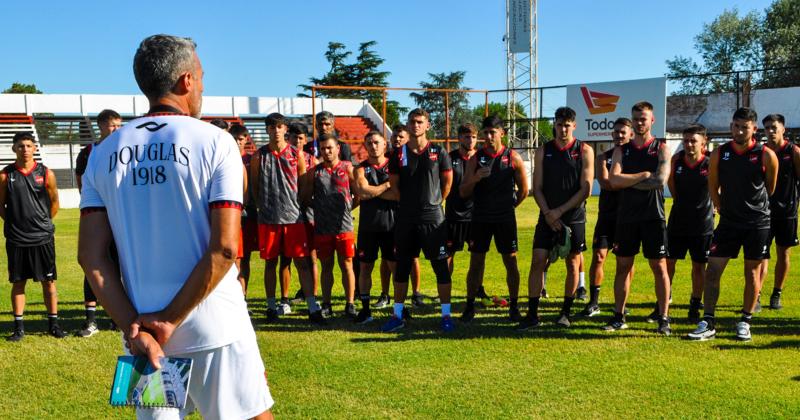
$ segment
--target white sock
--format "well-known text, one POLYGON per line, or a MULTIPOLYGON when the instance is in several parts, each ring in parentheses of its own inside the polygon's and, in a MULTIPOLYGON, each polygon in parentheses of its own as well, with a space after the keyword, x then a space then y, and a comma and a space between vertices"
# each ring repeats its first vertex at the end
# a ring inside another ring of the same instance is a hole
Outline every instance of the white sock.
POLYGON ((404 307, 404 303, 394 303, 393 306, 394 310, 394 314, 397 318, 402 319, 402 312, 404 307))
POLYGON ((449 303, 442 303, 441 306, 441 312, 443 317, 446 316, 450 316, 451 314, 451 304, 449 303))
POLYGON ((578 287, 581 288, 585 288, 585 274, 584 272, 580 272, 579 275, 578 287))
POLYGON ((546 288, 547 275, 547 271, 546 270, 543 274, 543 288, 546 288))

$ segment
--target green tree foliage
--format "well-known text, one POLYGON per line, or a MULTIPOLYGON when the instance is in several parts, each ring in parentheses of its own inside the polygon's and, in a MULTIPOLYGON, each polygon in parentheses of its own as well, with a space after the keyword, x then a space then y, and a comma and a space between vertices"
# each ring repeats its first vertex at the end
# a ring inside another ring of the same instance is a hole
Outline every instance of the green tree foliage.
POLYGON ((763 24, 762 41, 762 46, 764 53, 764 64, 766 68, 794 67, 795 68, 771 71, 764 75, 764 87, 777 87, 794 86, 800 84, 800 44, 796 41, 800 40, 800 0, 777 0, 766 10, 763 24))
MULTIPOLYGON (((438 139, 455 138, 457 128, 461 123, 474 122, 472 111, 469 107, 469 100, 466 92, 447 92, 447 102, 450 120, 450 132, 446 133, 446 103, 445 92, 423 91, 421 92, 414 92, 410 94, 416 105, 430 113, 431 117, 431 128, 433 132, 433 137, 438 139)), ((428 73, 430 80, 420 82, 420 87, 426 89, 456 89, 469 90, 470 88, 463 86, 466 71, 455 71, 448 73, 428 73)))
MULTIPOLYGON (((323 77, 309 77, 310 85, 303 84, 299 85, 305 92, 310 92, 312 85, 329 86, 363 86, 384 87, 388 86, 388 78, 391 73, 387 71, 382 71, 378 68, 386 61, 372 48, 378 45, 376 41, 361 42, 354 62, 347 61, 353 54, 344 44, 337 42, 329 42, 328 49, 324 55, 331 67, 323 77)), ((367 99, 378 113, 382 113, 383 103, 382 91, 358 89, 346 90, 324 90, 317 90, 317 96, 325 98, 367 99)), ((401 113, 407 111, 396 101, 386 101, 386 122, 391 126, 399 122, 401 113)), ((297 96, 309 97, 309 93, 301 93, 297 96)))
POLYGON ((14 82, 11 87, 6 89, 1 92, 7 94, 11 93, 12 94, 39 94, 44 93, 36 88, 35 84, 27 84, 16 82, 14 82))

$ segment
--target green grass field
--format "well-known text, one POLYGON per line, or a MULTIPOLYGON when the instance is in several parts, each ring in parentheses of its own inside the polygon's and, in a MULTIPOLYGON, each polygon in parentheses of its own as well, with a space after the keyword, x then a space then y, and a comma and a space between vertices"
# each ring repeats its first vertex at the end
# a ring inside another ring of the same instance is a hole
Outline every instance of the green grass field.
MULTIPOLYGON (((415 311, 411 325, 401 334, 380 334, 377 329, 389 313, 379 313, 374 324, 359 328, 340 318, 324 329, 309 328, 302 314, 289 315, 276 325, 264 326, 263 264, 257 261, 249 294, 262 354, 267 368, 277 416, 289 418, 489 418, 508 417, 637 418, 676 417, 751 418, 800 416, 800 369, 798 365, 800 322, 797 261, 791 270, 782 311, 765 310, 755 317, 752 343, 734 342, 733 329, 742 300, 742 260, 732 261, 724 275, 719 311, 718 339, 702 343, 688 342, 681 337, 694 328, 686 319, 690 288, 688 260, 679 264, 674 284, 673 337, 656 337, 654 325, 644 322, 654 303, 653 282, 645 261, 639 259, 630 302, 629 330, 610 334, 599 330, 611 312, 614 262, 610 257, 601 298, 602 316, 577 321, 566 331, 551 326, 560 307, 565 266, 560 262, 551 267, 547 285, 551 298, 544 301, 543 316, 547 326, 532 332, 517 334, 501 309, 482 310, 470 325, 457 324, 457 332, 444 336, 438 332, 438 307, 415 311)), ((132 409, 113 409, 107 404, 116 356, 121 353, 119 334, 105 330, 89 339, 69 337, 60 341, 45 335, 46 323, 39 285, 29 284, 25 340, 12 344, 0 339, 0 418, 133 418, 132 409)), ((65 209, 56 217, 61 325, 74 333, 83 321, 82 274, 76 262, 78 211, 65 209)), ((538 212, 533 200, 527 200, 518 212, 522 296, 526 294, 533 230, 538 212)), ((498 254, 488 254, 485 285, 489 294, 505 294, 504 270, 498 254)), ((468 254, 458 253, 454 278, 454 311, 458 316, 463 306, 468 254)), ((0 329, 4 335, 11 331, 9 283, 0 281, 0 329)), ((429 266, 423 261, 423 293, 435 295, 435 281, 429 266)), ((597 204, 595 197, 589 201, 590 218, 586 236, 591 238, 597 204)), ((342 312, 341 289, 337 281, 335 311, 342 312)), ((771 277, 764 283, 767 296, 772 287, 771 277)), ((1 257, 0 268, 6 270, 6 256, 1 257)), ((587 271, 591 254, 586 252, 587 271)))

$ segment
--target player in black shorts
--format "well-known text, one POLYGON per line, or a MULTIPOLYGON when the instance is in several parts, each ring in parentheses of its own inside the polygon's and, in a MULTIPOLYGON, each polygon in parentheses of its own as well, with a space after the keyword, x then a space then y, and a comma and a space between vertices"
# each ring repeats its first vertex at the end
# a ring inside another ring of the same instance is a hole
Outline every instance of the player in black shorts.
POLYGON ((55 228, 52 221, 59 208, 58 192, 54 172, 42 164, 35 161, 34 157, 37 147, 33 134, 29 132, 19 132, 13 138, 12 150, 17 154, 15 162, 5 167, 0 174, 0 216, 4 221, 9 280, 12 284, 11 291, 12 308, 14 319, 13 333, 6 340, 14 342, 22 340, 24 336, 23 315, 26 301, 25 290, 27 279, 41 282, 45 304, 48 314, 49 334, 57 338, 62 338, 67 336, 58 324, 57 310, 56 267, 54 237, 55 228))
POLYGON ((441 328, 445 332, 451 332, 455 327, 450 315, 451 279, 447 264, 446 238, 447 234, 442 203, 449 193, 452 181, 452 168, 449 157, 441 146, 432 144, 425 135, 430 126, 429 114, 421 109, 413 109, 408 116, 409 142, 394 151, 389 160, 390 182, 390 197, 400 200, 395 231, 395 240, 398 261, 394 281, 395 300, 393 317, 380 329, 385 332, 397 331, 405 326, 403 311, 413 259, 422 249, 436 276, 442 314, 441 328))
POLYGON ((729 260, 737 257, 740 248, 744 247, 744 270, 745 284, 741 319, 736 326, 736 338, 745 342, 751 339, 750 326, 761 283, 760 273, 762 261, 768 256, 770 219, 769 197, 775 190, 778 168, 777 157, 773 151, 757 142, 755 136, 757 129, 757 113, 749 108, 739 108, 733 115, 731 126, 733 140, 715 149, 711 156, 709 174, 709 191, 714 207, 720 215, 719 223, 714 231, 704 286, 704 315, 694 331, 688 334, 689 339, 703 341, 716 336, 715 312, 720 290, 720 279, 729 260))
MULTIPOLYGON (((374 264, 380 251, 382 260, 386 262, 392 273, 396 267, 394 232, 397 202, 387 199, 389 187, 388 159, 386 155, 387 142, 379 131, 370 131, 365 137, 364 145, 369 157, 355 168, 355 177, 360 201, 360 221, 358 229, 358 239, 357 253, 360 262, 359 289, 362 308, 355 319, 356 323, 364 324, 373 320, 369 303, 374 264)), ((381 281, 389 283, 389 273, 381 272, 381 281)))
POLYGON ((535 156, 532 193, 541 211, 540 212, 534 235, 532 259, 528 282, 529 311, 518 327, 519 331, 539 327, 539 303, 544 280, 543 273, 548 263, 550 251, 558 242, 560 236, 568 234, 565 228, 569 228, 571 248, 565 262, 567 270, 564 301, 557 324, 569 328, 571 307, 574 301, 579 275, 580 255, 585 249, 585 202, 591 191, 593 179, 594 154, 590 146, 573 137, 573 132, 576 126, 576 112, 568 107, 561 107, 555 111, 555 138, 537 149, 535 156))
POLYGON ((496 116, 489 116, 484 119, 482 126, 485 141, 484 146, 470 159, 464 172, 464 179, 459 192, 462 197, 471 197, 474 204, 469 238, 470 262, 467 278, 467 303, 461 318, 465 323, 471 321, 475 315, 475 299, 483 280, 486 256, 493 236, 497 250, 501 255, 506 271, 506 278, 510 299, 509 315, 512 321, 517 322, 522 321, 518 308, 518 295, 520 278, 516 255, 518 247, 515 210, 528 195, 528 187, 523 160, 518 153, 503 145, 504 128, 502 119, 496 116))
POLYGON ((699 124, 692 124, 683 130, 683 149, 672 157, 672 163, 668 184, 673 201, 668 223, 667 260, 667 268, 671 285, 674 279, 676 263, 678 259, 684 259, 688 250, 692 261, 691 278, 692 287, 688 315, 689 320, 699 321, 706 264, 714 226, 714 213, 708 190, 709 159, 706 153, 707 135, 705 126, 699 124))
MULTIPOLYGON (((590 291, 589 302, 579 315, 586 317, 591 317, 599 313, 599 295, 604 277, 604 264, 609 250, 614 242, 617 219, 617 209, 619 198, 619 191, 612 189, 608 179, 614 148, 597 155, 595 162, 595 168, 596 178, 601 188, 598 204, 598 217, 594 232, 592 245, 593 253, 590 268, 590 291)), ((615 147, 628 143, 633 134, 632 129, 632 122, 627 118, 618 118, 614 123, 612 135, 615 147)))
MULTIPOLYGON (((790 266, 790 248, 798 245, 797 228, 798 196, 798 180, 800 180, 800 149, 784 137, 785 129, 785 120, 782 114, 769 114, 762 121, 767 140, 766 145, 776 154, 779 163, 777 181, 774 194, 770 195, 770 217, 771 221, 770 242, 774 239, 776 244, 777 258, 775 266, 774 285, 770 299, 769 308, 777 310, 782 308, 781 296, 790 266)), ((767 259, 762 265, 762 273, 761 277, 762 285, 767 276, 767 259)))
POLYGON ((453 168, 452 194, 447 195, 445 210, 445 216, 447 224, 447 238, 448 266, 452 276, 453 264, 455 253, 462 250, 468 238, 473 208, 472 196, 464 198, 458 193, 464 179, 465 169, 469 161, 476 152, 478 130, 473 124, 467 123, 458 127, 457 133, 459 141, 459 147, 455 150, 451 151, 449 155, 453 168))
MULTIPOLYGON (((100 132, 99 140, 95 144, 90 144, 81 149, 76 159, 75 176, 79 192, 82 190, 82 177, 85 172, 89 156, 94 146, 101 143, 108 136, 118 129, 122 127, 122 118, 115 110, 105 109, 98 114, 96 119, 98 128, 100 132)), ((85 321, 83 326, 76 334, 81 337, 89 337, 99 332, 96 320, 96 313, 97 299, 90 286, 86 278, 84 277, 83 291, 84 289, 85 321)), ((110 251, 112 256, 116 257, 116 247, 112 246, 110 251)), ((112 329, 116 328, 111 321, 112 329)))
POLYGON ((666 264, 666 232, 663 189, 669 174, 671 156, 666 144, 651 135, 651 128, 654 121, 653 106, 647 102, 639 102, 632 107, 632 117, 634 136, 630 142, 615 149, 612 158, 612 166, 609 180, 613 188, 621 189, 614 246, 617 263, 615 279, 615 313, 603 330, 612 331, 627 328, 624 312, 630 288, 630 273, 641 244, 643 254, 648 261, 654 276, 659 312, 657 333, 670 336, 671 330, 668 319, 670 287, 666 264))

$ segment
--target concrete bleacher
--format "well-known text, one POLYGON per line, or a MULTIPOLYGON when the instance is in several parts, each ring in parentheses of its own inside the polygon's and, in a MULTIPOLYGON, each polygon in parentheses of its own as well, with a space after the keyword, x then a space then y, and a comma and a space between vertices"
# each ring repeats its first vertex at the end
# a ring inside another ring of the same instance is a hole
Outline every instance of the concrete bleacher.
MULTIPOLYGON (((32 117, 24 114, 0 114, 0 168, 1 168, 13 163, 16 159, 16 155, 12 148, 14 135, 19 132, 32 132, 38 143, 39 139, 35 127, 34 122, 32 117)), ((35 160, 41 161, 41 149, 35 153, 35 160)))

